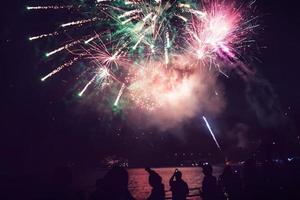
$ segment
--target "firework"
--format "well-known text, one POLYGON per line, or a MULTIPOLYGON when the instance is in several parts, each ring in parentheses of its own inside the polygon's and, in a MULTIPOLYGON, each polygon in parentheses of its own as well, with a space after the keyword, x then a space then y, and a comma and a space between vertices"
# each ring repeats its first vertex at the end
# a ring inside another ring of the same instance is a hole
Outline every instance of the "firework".
POLYGON ((52 10, 50 9, 54 10, 65 9, 70 9, 74 7, 71 5, 59 6, 55 5, 53 6, 27 6, 27 10, 52 10))
POLYGON ((123 93, 124 88, 125 90, 125 84, 123 83, 117 97, 114 103, 114 106, 117 106, 121 96, 123 93))
POLYGON ((222 74, 228 77, 226 67, 229 63, 237 62, 242 54, 241 50, 249 46, 251 34, 258 25, 254 23, 256 18, 246 14, 254 3, 244 6, 238 6, 232 3, 226 3, 219 1, 203 2, 197 3, 190 1, 136 0, 95 0, 93 4, 87 4, 83 3, 63 5, 37 5, 27 6, 27 10, 33 11, 43 11, 70 12, 69 17, 63 22, 58 23, 59 27, 51 32, 30 36, 29 41, 40 40, 47 38, 55 39, 67 34, 69 39, 62 44, 46 53, 46 57, 61 57, 67 54, 69 59, 40 79, 45 81, 52 76, 77 63, 83 63, 89 73, 85 83, 78 90, 78 95, 83 97, 92 85, 96 87, 113 86, 110 88, 120 88, 115 92, 116 98, 114 103, 116 107, 123 97, 140 108, 150 111, 155 110, 163 106, 178 105, 185 103, 185 98, 189 98, 195 90, 195 85, 199 84, 192 73, 199 73, 201 67, 211 68, 213 66, 222 74), (72 18, 72 13, 83 15, 82 19, 72 18), (181 62, 177 63, 180 56, 181 62))
POLYGON ((219 149, 221 151, 222 151, 220 146, 210 126, 210 125, 207 120, 205 116, 202 116, 203 119, 212 137, 216 145, 219 149))

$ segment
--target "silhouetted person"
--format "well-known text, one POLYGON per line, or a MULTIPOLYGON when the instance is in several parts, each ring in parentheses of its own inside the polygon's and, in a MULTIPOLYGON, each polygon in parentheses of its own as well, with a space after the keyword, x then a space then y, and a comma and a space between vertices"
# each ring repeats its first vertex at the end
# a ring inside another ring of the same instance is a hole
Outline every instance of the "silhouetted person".
POLYGON ((213 176, 212 173, 213 170, 211 165, 207 163, 205 163, 202 165, 204 176, 205 174, 202 184, 202 190, 201 194, 200 194, 203 200, 217 200, 222 199, 222 195, 217 184, 217 180, 216 177, 213 176))
POLYGON ((241 199, 242 182, 238 174, 234 173, 231 167, 232 166, 226 165, 224 168, 222 175, 221 174, 219 178, 220 180, 220 184, 227 196, 230 200, 237 200, 241 199))
POLYGON ((91 199, 96 200, 96 199, 101 200, 134 200, 128 189, 128 173, 125 169, 121 167, 115 166, 110 169, 107 173, 102 180, 98 180, 97 183, 97 187, 96 191, 92 194, 91 199))
POLYGON ((146 199, 149 200, 164 200, 165 198, 165 196, 164 185, 163 185, 161 176, 153 170, 152 170, 149 168, 145 168, 145 169, 149 174, 149 180, 148 178, 149 183, 152 188, 150 196, 146 199))
POLYGON ((176 169, 174 173, 170 179, 169 182, 170 188, 171 186, 172 195, 172 199, 175 200, 186 200, 186 198, 189 192, 189 189, 187 184, 182 178, 182 173, 176 169))

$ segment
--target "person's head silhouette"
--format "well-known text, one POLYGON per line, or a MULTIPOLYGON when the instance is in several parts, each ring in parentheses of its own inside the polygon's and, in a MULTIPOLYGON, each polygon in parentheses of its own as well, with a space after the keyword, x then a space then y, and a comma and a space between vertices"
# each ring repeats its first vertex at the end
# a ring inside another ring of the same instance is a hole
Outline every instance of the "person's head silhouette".
POLYGON ((175 175, 176 179, 177 180, 181 180, 182 178, 182 173, 180 171, 176 171, 174 175, 175 175))
POLYGON ((212 173, 213 170, 211 165, 207 163, 204 163, 202 166, 203 172, 205 176, 209 176, 213 174, 212 173))
POLYGON ((144 169, 149 173, 149 183, 151 186, 152 187, 160 186, 162 183, 162 179, 160 175, 153 170, 147 167, 147 168, 144 169))

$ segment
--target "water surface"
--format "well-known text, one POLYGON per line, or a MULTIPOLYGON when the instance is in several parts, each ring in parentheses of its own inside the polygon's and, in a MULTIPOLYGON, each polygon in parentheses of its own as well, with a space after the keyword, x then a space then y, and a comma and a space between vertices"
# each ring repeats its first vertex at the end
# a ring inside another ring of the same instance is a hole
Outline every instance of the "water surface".
MULTIPOLYGON (((135 198, 139 200, 143 200, 147 198, 150 194, 151 188, 148 183, 148 174, 145 170, 141 168, 136 168, 138 169, 128 169, 129 177, 129 189, 132 194, 135 198)), ((187 183, 190 189, 193 188, 200 188, 202 185, 203 176, 204 176, 202 172, 202 168, 192 167, 185 167, 181 168, 177 168, 182 172, 182 177, 187 183)), ((162 178, 165 186, 165 190, 169 191, 170 189, 169 185, 169 181, 170 177, 174 174, 175 168, 153 168, 162 178)), ((214 167, 214 175, 218 177, 221 173, 221 168, 219 167, 214 167)), ((198 190, 193 190, 189 193, 193 194, 194 193, 198 193, 198 190)), ((189 198, 192 199, 200 199, 200 197, 192 197, 194 198, 189 198)), ((170 196, 170 192, 166 192, 166 196, 170 196)))

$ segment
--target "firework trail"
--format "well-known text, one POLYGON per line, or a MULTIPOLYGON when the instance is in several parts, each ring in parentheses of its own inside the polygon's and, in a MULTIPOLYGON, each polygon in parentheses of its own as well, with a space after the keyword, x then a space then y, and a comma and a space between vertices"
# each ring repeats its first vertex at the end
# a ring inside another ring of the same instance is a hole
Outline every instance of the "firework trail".
POLYGON ((221 151, 222 151, 220 146, 211 128, 205 116, 202 116, 203 119, 212 137, 215 143, 219 149, 221 151))
POLYGON ((162 106, 179 105, 179 102, 185 102, 180 95, 190 96, 196 80, 189 77, 195 73, 199 73, 203 67, 216 69, 218 73, 227 77, 232 63, 240 62, 244 50, 250 47, 251 42, 256 42, 250 37, 257 27, 256 18, 251 13, 253 2, 241 6, 236 3, 228 3, 216 0, 208 2, 153 0, 96 0, 90 4, 82 1, 65 5, 31 5, 26 7, 28 11, 41 13, 46 11, 56 13, 60 12, 69 13, 63 22, 58 22, 59 26, 51 32, 30 36, 28 40, 33 41, 47 39, 60 40, 67 35, 67 40, 46 53, 46 59, 68 57, 63 63, 56 67, 40 80, 44 81, 77 63, 84 63, 88 72, 85 83, 78 82, 82 85, 78 90, 78 96, 84 96, 86 92, 93 91, 88 88, 104 87, 110 84, 112 88, 121 88, 117 91, 112 91, 116 97, 114 105, 118 105, 121 98, 131 103, 125 105, 133 105, 148 111, 159 110, 162 106), (181 61, 177 62, 180 56, 181 61))
POLYGON ((114 106, 117 106, 121 96, 123 93, 124 88, 125 90, 125 84, 123 83, 117 97, 114 103, 114 106))

